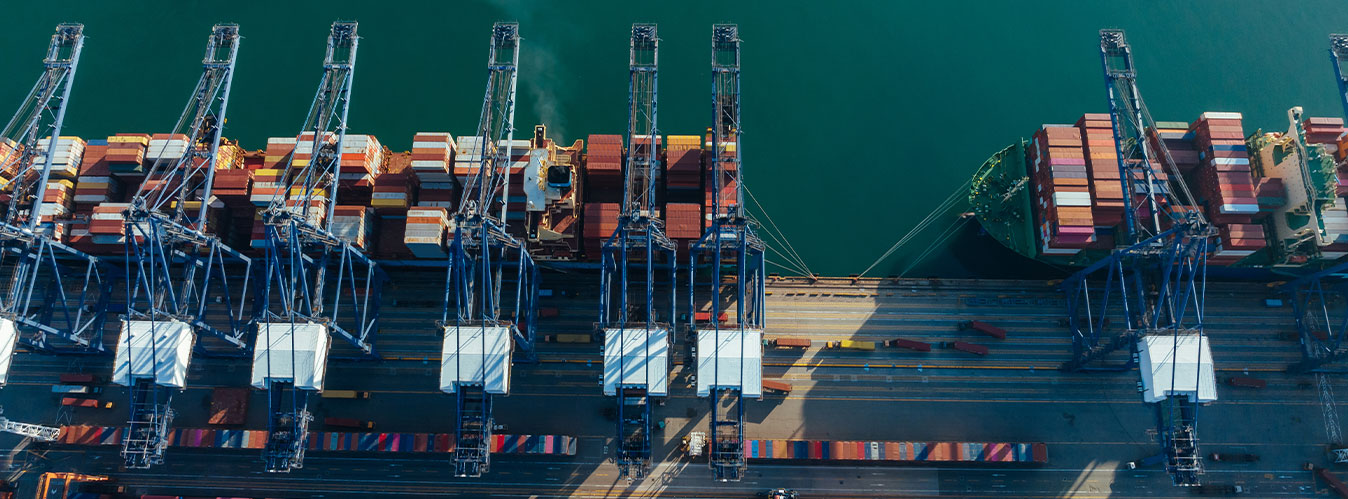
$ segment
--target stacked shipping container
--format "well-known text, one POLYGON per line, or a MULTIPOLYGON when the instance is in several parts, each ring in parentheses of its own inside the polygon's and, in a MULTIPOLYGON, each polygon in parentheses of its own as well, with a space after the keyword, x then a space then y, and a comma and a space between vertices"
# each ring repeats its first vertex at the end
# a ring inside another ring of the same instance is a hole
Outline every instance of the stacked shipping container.
POLYGON ((1082 129, 1075 126, 1061 125, 1045 125, 1033 135, 1033 145, 1028 150, 1032 181, 1035 186, 1035 199, 1040 218, 1039 229, 1041 252, 1045 254, 1075 254, 1095 241, 1094 219, 1092 215, 1092 202, 1084 152, 1082 129))

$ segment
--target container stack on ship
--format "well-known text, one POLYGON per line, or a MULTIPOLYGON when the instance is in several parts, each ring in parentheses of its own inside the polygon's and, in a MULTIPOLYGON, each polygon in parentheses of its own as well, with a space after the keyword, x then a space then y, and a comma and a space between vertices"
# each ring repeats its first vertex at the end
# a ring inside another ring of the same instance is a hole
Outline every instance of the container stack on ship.
MULTIPOLYGON (((337 184, 341 204, 333 207, 333 233, 382 260, 435 260, 444 258, 453 236, 453 216, 469 176, 480 164, 483 145, 479 137, 420 131, 411 137, 411 151, 394 152, 373 135, 348 134, 340 152, 342 172, 337 184)), ((522 237, 536 261, 592 263, 599 260, 603 243, 615 229, 622 195, 622 170, 627 148, 621 135, 596 135, 564 145, 538 126, 532 138, 488 145, 487 154, 511 154, 499 175, 510 174, 505 216, 511 231, 522 237)), ((163 134, 120 133, 103 139, 57 138, 58 152, 42 213, 66 243, 95 255, 120 255, 125 251, 126 233, 123 215, 138 188, 168 180, 146 177, 156 159, 172 159, 209 144, 188 144, 186 137, 163 134)), ((273 201, 283 199, 292 176, 313 157, 312 136, 267 138, 264 148, 252 150, 223 138, 208 210, 208 230, 233 246, 261 256, 266 238, 261 212, 273 201)), ((710 212, 704 138, 695 134, 638 138, 644 148, 654 143, 660 163, 656 185, 657 213, 683 254, 700 235, 710 212)), ((299 206, 294 198, 289 208, 317 222, 328 217, 326 205, 299 206)), ((335 135, 326 141, 335 148, 335 135)))
MULTIPOLYGON (((1217 231, 1207 259, 1214 267, 1247 268, 1319 265, 1348 255, 1348 182, 1348 153, 1343 120, 1335 118, 1303 118, 1295 108, 1288 132, 1247 131, 1241 113, 1205 112, 1191 122, 1159 122, 1146 134, 1154 151, 1163 144, 1200 206, 1157 206, 1162 229, 1167 228, 1167 214, 1199 209, 1217 231)), ((1095 261, 1116 246, 1115 234, 1122 234, 1124 198, 1109 114, 1085 114, 1072 125, 1043 124, 1026 143, 1011 146, 990 158, 975 175, 968 195, 978 220, 995 240, 1026 257, 1057 265, 1080 266, 1095 261)), ((1178 187, 1161 165, 1153 164, 1154 182, 1133 178, 1130 188, 1136 197, 1151 188, 1160 193, 1178 187)), ((1135 216, 1142 225, 1153 219, 1146 205, 1135 216)))

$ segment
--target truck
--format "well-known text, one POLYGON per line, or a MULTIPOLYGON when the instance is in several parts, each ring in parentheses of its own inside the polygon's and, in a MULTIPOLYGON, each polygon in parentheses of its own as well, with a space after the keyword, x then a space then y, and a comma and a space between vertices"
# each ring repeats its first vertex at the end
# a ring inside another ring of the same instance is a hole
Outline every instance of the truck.
POLYGON ((372 430, 374 427, 374 421, 365 421, 352 418, 330 417, 324 418, 324 424, 331 427, 337 427, 353 429, 361 429, 372 430))
POLYGON ((99 378, 91 374, 75 373, 67 373, 59 375, 59 383, 63 385, 93 385, 98 383, 99 378))
POLYGON ((545 335, 543 338, 544 342, 555 343, 564 343, 587 344, 592 341, 592 335, 588 334, 554 334, 550 335, 545 335))
POLYGON ((101 392, 101 388, 82 385, 56 384, 58 385, 52 385, 51 389, 52 393, 61 394, 97 394, 101 392))
POLYGON ((932 346, 928 343, 898 338, 886 341, 886 345, 892 347, 905 348, 916 351, 923 352, 930 352, 932 346))
POLYGON ((972 320, 970 321, 965 321, 959 324, 959 330, 973 330, 998 339, 1006 339, 1006 331, 1003 329, 978 320, 972 320))
POLYGON ((210 401, 210 412, 208 424, 237 426, 245 424, 249 400, 249 390, 245 388, 218 387, 213 389, 210 401))
POLYGON ((62 397, 61 402, 62 406, 86 408, 113 409, 113 402, 102 402, 98 400, 89 398, 69 397, 62 397))
POLYGON ((1231 452, 1226 452, 1222 453, 1214 452, 1209 455, 1209 459, 1215 462, 1249 463, 1258 462, 1260 458, 1258 455, 1249 453, 1231 452))
POLYGON ((1238 387, 1258 389, 1266 387, 1266 382, 1260 379, 1246 376, 1232 376, 1227 379, 1227 384, 1234 387, 1238 387))
POLYGON ((792 385, 786 382, 781 381, 769 380, 764 379, 762 382, 762 388, 766 391, 775 392, 785 394, 789 394, 792 389, 792 385))
POLYGON ((1332 472, 1325 468, 1317 468, 1317 474, 1325 484, 1341 498, 1348 498, 1348 484, 1346 484, 1337 478, 1332 472))
POLYGON ((847 349, 854 350, 871 351, 875 350, 875 342, 867 341, 841 340, 843 341, 832 341, 826 343, 826 348, 833 349, 847 349))
POLYGON ((340 390, 325 390, 321 392, 321 398, 336 399, 366 399, 370 398, 370 391, 340 390))
POLYGON ((765 346, 781 348, 809 348, 812 344, 812 340, 805 338, 782 338, 771 338, 764 340, 765 346))
POLYGON ((560 310, 556 307, 540 307, 537 311, 537 318, 554 318, 560 316, 560 310))
POLYGON ((960 351, 977 355, 984 356, 988 354, 989 350, 986 346, 959 341, 955 341, 948 344, 950 348, 960 351))

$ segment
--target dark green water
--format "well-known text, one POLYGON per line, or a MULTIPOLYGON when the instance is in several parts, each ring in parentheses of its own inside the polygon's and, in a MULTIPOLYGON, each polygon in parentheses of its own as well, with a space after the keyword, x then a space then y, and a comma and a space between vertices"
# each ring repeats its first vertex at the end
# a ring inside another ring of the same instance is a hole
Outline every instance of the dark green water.
MULTIPOLYGON (((1101 27, 1125 27, 1136 54, 1140 85, 1156 120, 1192 120, 1204 109, 1245 112, 1247 127, 1284 128, 1286 108, 1301 104, 1313 117, 1342 114, 1326 51, 1328 33, 1348 30, 1348 12, 1340 1, 940 2, 723 2, 542 1, 464 2, 327 1, 219 2, 189 1, 124 2, 120 1, 5 2, 0 32, 0 111, 8 115, 32 84, 52 28, 59 22, 84 22, 87 37, 65 133, 93 137, 124 131, 163 132, 174 123, 197 77, 205 36, 213 22, 239 22, 243 36, 226 134, 253 148, 262 148, 266 136, 295 134, 314 93, 328 24, 335 19, 358 19, 362 37, 350 120, 355 132, 374 134, 396 150, 408 147, 414 131, 472 133, 481 103, 487 36, 494 20, 519 20, 523 37, 517 129, 525 132, 540 121, 565 140, 591 133, 622 133, 626 123, 627 35, 632 22, 659 22, 662 40, 660 125, 664 133, 700 133, 710 121, 709 28, 715 22, 738 22, 743 44, 743 100, 745 181, 814 271, 826 274, 858 273, 966 179, 987 156, 1046 122, 1070 122, 1083 112, 1106 110, 1096 36, 1101 27)), ((935 230, 871 272, 880 275, 897 272, 936 235, 935 230)), ((938 258, 917 272, 949 271, 954 261, 938 258)))

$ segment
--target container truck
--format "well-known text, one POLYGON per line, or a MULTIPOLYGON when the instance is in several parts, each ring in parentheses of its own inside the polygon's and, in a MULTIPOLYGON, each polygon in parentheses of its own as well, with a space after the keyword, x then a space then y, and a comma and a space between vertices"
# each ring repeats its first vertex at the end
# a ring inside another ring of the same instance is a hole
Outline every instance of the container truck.
POLYGON ((869 351, 875 350, 875 342, 866 341, 841 340, 843 341, 834 341, 826 343, 826 348, 833 349, 843 349, 869 351))
POLYGON ((65 385, 90 385, 97 384, 99 380, 97 377, 91 374, 73 373, 67 373, 59 375, 59 383, 65 385))
POLYGON ((537 316, 540 318, 554 318, 560 316, 560 310, 556 307, 540 307, 537 312, 537 316))
POLYGON ((928 343, 910 340, 899 338, 886 341, 886 345, 892 347, 906 348, 912 350, 922 352, 930 352, 932 346, 928 343))
POLYGON ((353 418, 327 417, 324 420, 324 424, 331 427, 337 427, 355 429, 372 430, 374 427, 374 421, 364 421, 353 418))
POLYGON ((545 335, 543 338, 544 342, 555 343, 566 343, 587 344, 592 341, 592 336, 589 334, 555 334, 551 335, 545 335))
POLYGON ((789 394, 792 389, 792 385, 786 382, 764 379, 761 386, 764 390, 784 394, 789 394))
POLYGON ((1006 331, 1003 329, 978 320, 961 322, 958 329, 963 330, 973 330, 998 339, 1006 339, 1006 331))
POLYGON ((1227 384, 1234 387, 1250 388, 1257 389, 1264 388, 1266 385, 1266 381, 1256 378, 1245 376, 1232 376, 1227 379, 1227 384))
POLYGON ((764 340, 765 346, 781 348, 807 348, 811 346, 812 342, 811 340, 804 338, 772 338, 764 340))
POLYGON ((947 346, 956 350, 981 356, 987 355, 989 351, 987 347, 982 345, 959 341, 946 343, 947 346))
POLYGON ((336 399, 366 399, 370 398, 370 391, 340 390, 325 390, 321 392, 321 398, 336 399))

